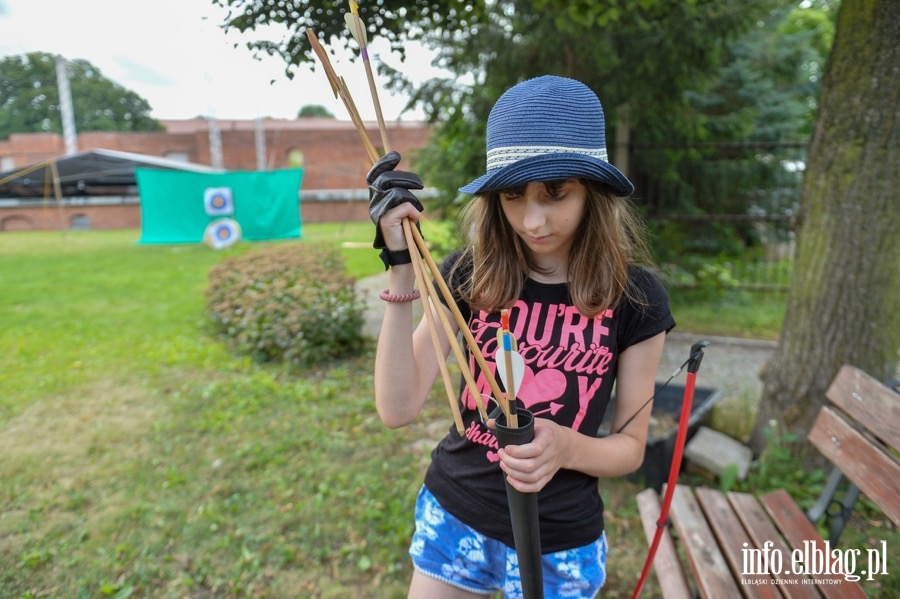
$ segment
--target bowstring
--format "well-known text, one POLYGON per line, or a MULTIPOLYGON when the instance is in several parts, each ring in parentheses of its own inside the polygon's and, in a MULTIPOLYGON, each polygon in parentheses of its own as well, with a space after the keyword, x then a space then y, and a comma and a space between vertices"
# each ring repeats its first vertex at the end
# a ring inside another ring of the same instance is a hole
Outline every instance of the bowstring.
POLYGON ((669 377, 640 407, 633 415, 629 417, 627 421, 613 434, 621 433, 634 418, 642 412, 655 398, 657 393, 663 390, 674 378, 680 374, 683 370, 702 350, 700 352, 696 352, 690 355, 669 377))

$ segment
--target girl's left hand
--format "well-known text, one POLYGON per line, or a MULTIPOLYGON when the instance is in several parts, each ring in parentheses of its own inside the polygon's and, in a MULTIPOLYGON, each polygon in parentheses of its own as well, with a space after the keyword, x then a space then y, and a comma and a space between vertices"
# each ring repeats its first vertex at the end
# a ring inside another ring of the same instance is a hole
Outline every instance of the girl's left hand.
POLYGON ((511 445, 499 450, 501 468, 507 475, 507 479, 514 488, 524 493, 537 493, 549 482, 564 463, 567 449, 567 429, 552 421, 542 418, 535 418, 535 434, 532 442, 522 445, 511 445))

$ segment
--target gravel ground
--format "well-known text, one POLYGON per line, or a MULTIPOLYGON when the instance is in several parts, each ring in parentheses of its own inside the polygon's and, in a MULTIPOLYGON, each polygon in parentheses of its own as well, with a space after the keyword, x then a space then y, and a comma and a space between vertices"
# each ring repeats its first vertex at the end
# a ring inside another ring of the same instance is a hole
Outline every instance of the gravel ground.
MULTIPOLYGON (((697 386, 721 390, 723 398, 743 397, 758 398, 762 390, 762 384, 758 377, 760 369, 771 356, 776 347, 776 342, 759 340, 701 336, 679 331, 677 327, 668 337, 657 376, 657 381, 664 381, 687 359, 691 345, 702 338, 711 343, 704 351, 704 357, 697 376, 697 386)), ((388 274, 384 273, 359 280, 356 285, 366 299, 367 307, 365 331, 369 335, 376 339, 381 325, 383 303, 378 297, 378 293, 387 286, 388 274)), ((421 302, 415 302, 414 317, 417 322, 421 315, 421 302)), ((682 372, 674 379, 672 384, 684 384, 686 372, 682 372)))

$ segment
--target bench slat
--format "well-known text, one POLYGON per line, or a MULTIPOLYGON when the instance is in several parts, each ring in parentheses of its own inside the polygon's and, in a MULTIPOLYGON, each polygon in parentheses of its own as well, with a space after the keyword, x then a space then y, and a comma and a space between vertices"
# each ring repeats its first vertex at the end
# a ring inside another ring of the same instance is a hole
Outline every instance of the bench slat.
POLYGON ((811 443, 849 479, 890 518, 894 524, 900 526, 900 502, 896 501, 900 493, 900 464, 861 433, 856 430, 832 408, 825 406, 820 411, 808 436, 811 443))
MULTIPOLYGON (((662 535, 653 563, 654 569, 660 588, 665 599, 693 599, 681 566, 671 535, 667 529, 662 535)), ((649 488, 638 494, 636 498, 644 530, 649 544, 655 536, 661 508, 659 497, 655 489, 649 488)))
MULTIPOLYGON (((761 496, 760 500, 771 518, 781 530, 790 545, 794 549, 804 550, 804 542, 809 543, 815 546, 819 551, 824 551, 825 543, 812 524, 784 489, 780 489, 761 496)), ((860 586, 855 582, 845 580, 843 576, 839 575, 811 574, 812 578, 836 580, 838 584, 825 584, 818 587, 824 597, 837 599, 865 599, 866 595, 860 586)), ((807 562, 807 567, 812 565, 807 562)))
MULTIPOLYGON (((755 497, 748 493, 730 492, 727 497, 743 525, 755 548, 764 548, 767 541, 772 543, 770 553, 778 553, 786 559, 790 554, 790 550, 779 532, 755 497)), ((781 591, 788 599, 818 599, 820 596, 813 585, 805 583, 806 575, 794 575, 792 571, 776 575, 779 579, 788 580, 792 582, 780 586, 781 591)), ((782 569, 789 569, 789 564, 782 562, 782 569)))
POLYGON ((840 370, 826 392, 828 399, 869 430, 876 436, 896 450, 900 450, 900 396, 884 384, 862 370, 845 364, 840 370))
POLYGON ((744 556, 743 549, 753 547, 747 534, 724 494, 717 489, 703 487, 694 489, 696 498, 704 512, 707 520, 730 567, 734 578, 741 581, 741 589, 747 598, 781 598, 782 595, 774 584, 770 575, 766 574, 744 575, 744 556), (745 581, 753 581, 746 585, 745 581))
POLYGON ((695 577, 702 597, 709 599, 719 599, 725 597, 740 597, 740 591, 726 564, 725 559, 718 548, 713 535, 689 487, 684 485, 677 485, 673 497, 670 512, 683 547, 691 564, 691 570, 695 577))

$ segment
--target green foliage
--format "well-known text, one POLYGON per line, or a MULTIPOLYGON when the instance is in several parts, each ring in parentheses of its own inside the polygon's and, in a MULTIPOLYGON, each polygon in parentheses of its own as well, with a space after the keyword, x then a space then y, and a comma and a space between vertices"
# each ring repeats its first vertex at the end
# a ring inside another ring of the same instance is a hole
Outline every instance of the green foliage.
POLYGON ((676 263, 689 270, 694 272, 706 262, 717 257, 727 259, 747 258, 747 243, 733 225, 712 221, 684 221, 659 219, 652 221, 648 227, 651 234, 651 242, 655 258, 662 263, 676 263))
MULTIPOLYGON (((786 9, 766 1, 736 10, 722 2, 634 2, 518 2, 467 38, 465 49, 437 41, 443 66, 457 73, 452 79, 430 81, 416 89, 413 96, 437 123, 431 145, 422 155, 418 169, 429 183, 445 191, 446 198, 459 204, 456 187, 482 172, 484 124, 493 101, 512 84, 524 78, 547 72, 576 77, 597 91, 606 110, 609 146, 614 161, 618 150, 612 143, 618 129, 627 125, 631 146, 631 175, 650 213, 792 215, 798 205, 802 157, 786 156, 771 148, 684 149, 686 145, 710 142, 794 140, 802 146, 815 112, 819 69, 826 56, 819 51, 829 39, 819 18, 800 18, 810 13, 827 14, 815 8, 786 9), (543 8, 557 16, 546 20, 543 8)), ((760 233, 746 224, 727 227, 753 244, 760 233)))
POLYGON ((297 118, 311 117, 334 118, 336 117, 325 107, 321 105, 305 105, 298 111, 297 118))
POLYGON ((422 155, 420 170, 429 183, 445 190, 451 199, 455 189, 484 170, 484 125, 492 104, 501 93, 520 80, 549 72, 579 79, 595 90, 603 103, 607 120, 607 137, 612 155, 617 151, 612 144, 617 128, 628 124, 634 141, 668 141, 688 139, 697 126, 697 118, 683 94, 714 75, 722 57, 724 44, 750 25, 767 3, 759 3, 741 10, 725 10, 720 2, 701 1, 694 3, 661 1, 616 3, 520 2, 492 3, 491 20, 476 31, 459 33, 452 41, 436 38, 433 44, 440 49, 440 64, 455 74, 446 80, 433 81, 414 90, 413 100, 422 103, 437 126, 430 150, 422 155), (556 18, 546 19, 548 10, 556 18))
POLYGON ((430 254, 439 262, 452 252, 462 247, 464 243, 459 237, 458 224, 456 220, 450 220, 436 221, 430 220, 422 224, 423 236, 429 249, 430 254))
POLYGON ((363 347, 362 325, 364 321, 363 302, 356 292, 353 279, 344 275, 344 263, 339 251, 329 245, 293 244, 280 244, 225 259, 210 271, 210 283, 206 293, 207 304, 217 330, 229 339, 235 347, 262 361, 272 361, 305 366, 342 357, 357 355, 363 347))
MULTIPOLYGON (((62 124, 56 70, 56 57, 52 54, 36 52, 23 55, 0 57, 0 139, 6 138, 12 133, 49 132, 62 133, 62 124)), ((67 63, 75 122, 76 132, 99 131, 163 131, 162 125, 150 116, 151 107, 145 99, 104 77, 98 69, 85 60, 74 60, 67 63)))
POLYGON ((810 134, 817 107, 819 84, 834 33, 828 10, 809 6, 800 7, 783 4, 763 15, 746 33, 729 45, 718 74, 707 86, 686 90, 687 98, 704 114, 704 141, 724 140, 763 141, 805 139, 810 134))
MULTIPOLYGON (((740 293, 748 291, 773 293, 783 303, 783 295, 790 285, 794 262, 789 254, 784 257, 777 256, 779 251, 788 252, 777 244, 753 245, 741 238, 731 225, 713 222, 652 221, 650 229, 656 234, 651 237, 654 258, 661 268, 671 291, 690 292, 691 300, 740 300, 740 293)), ((752 308, 752 302, 748 302, 746 308, 752 308)))
POLYGON ((733 257, 762 246, 782 243, 792 238, 792 220, 798 210, 806 158, 806 144, 816 112, 820 76, 834 34, 827 7, 783 5, 766 12, 742 34, 727 42, 714 73, 683 90, 685 117, 692 127, 673 128, 661 136, 638 126, 632 151, 631 173, 638 184, 638 196, 647 215, 663 222, 671 215, 686 216, 690 219, 667 223, 661 234, 677 236, 686 244, 671 245, 662 237, 656 247, 663 260, 677 262, 681 268, 692 270, 680 257, 695 252, 733 257), (702 220, 701 215, 725 215, 738 218, 725 225, 702 220))
MULTIPOLYGON (((350 11, 346 2, 323 3, 277 0, 212 0, 213 4, 229 8, 230 12, 222 27, 226 30, 233 29, 241 32, 256 31, 262 25, 278 25, 271 30, 278 31, 279 39, 258 40, 246 43, 249 48, 274 56, 280 56, 285 60, 288 76, 292 76, 291 67, 304 63, 312 63, 315 59, 306 36, 307 29, 312 29, 322 38, 337 46, 356 47, 347 29, 343 15, 350 11)), ((427 31, 439 32, 450 37, 456 32, 471 31, 487 20, 487 3, 483 0, 472 1, 454 0, 428 0, 413 2, 402 0, 378 0, 359 3, 359 14, 368 31, 368 39, 373 39, 376 35, 387 40, 395 51, 405 54, 404 41, 419 38, 427 31)))
POLYGON ((776 428, 766 428, 767 443, 763 452, 745 480, 736 485, 738 489, 747 492, 760 492, 784 488, 804 511, 813 504, 825 482, 826 474, 822 468, 808 468, 804 466, 803 453, 809 447, 800 444, 797 436, 788 432, 779 433, 776 428))
POLYGON ((730 464, 724 468, 719 477, 719 486, 720 490, 727 493, 733 488, 738 481, 739 469, 736 464, 730 464))

